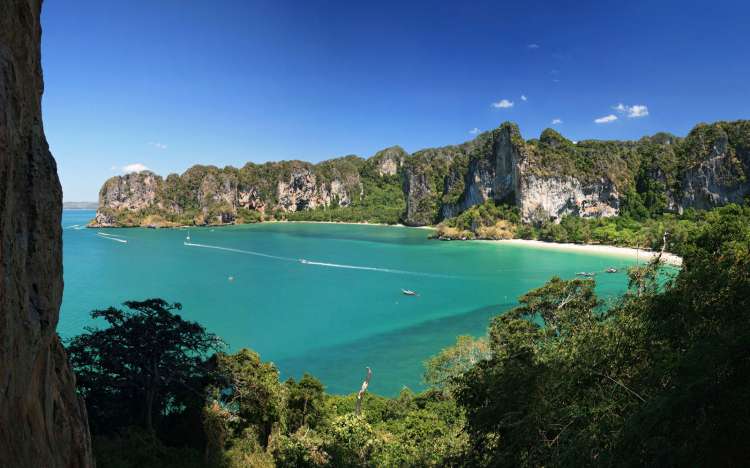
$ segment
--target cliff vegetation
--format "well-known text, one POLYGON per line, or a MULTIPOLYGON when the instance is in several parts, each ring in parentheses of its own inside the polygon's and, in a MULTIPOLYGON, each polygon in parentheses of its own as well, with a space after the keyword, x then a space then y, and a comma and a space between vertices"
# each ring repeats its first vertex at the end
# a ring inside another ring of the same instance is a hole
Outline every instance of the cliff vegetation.
MULTIPOLYGON (((570 141, 553 129, 545 129, 538 139, 524 140, 516 124, 507 122, 460 145, 424 149, 411 154, 398 147, 388 148, 367 159, 352 155, 312 164, 296 160, 232 167, 194 166, 181 175, 171 174, 165 178, 149 172, 114 177, 103 185, 94 226, 145 226, 212 225, 260 222, 266 220, 291 220, 400 223, 411 225, 434 225, 490 202, 516 209, 523 228, 514 230, 520 232, 549 223, 560 224, 565 217, 600 219, 624 215, 639 220, 669 213, 679 215, 690 209, 706 209, 731 203, 742 203, 750 191, 750 122, 744 121, 699 124, 684 138, 661 133, 634 141, 570 141)), ((461 221, 447 222, 443 229, 447 237, 465 238, 464 228, 454 229, 461 221)), ((472 230, 475 237, 505 237, 513 226, 503 224, 485 235, 472 230)))

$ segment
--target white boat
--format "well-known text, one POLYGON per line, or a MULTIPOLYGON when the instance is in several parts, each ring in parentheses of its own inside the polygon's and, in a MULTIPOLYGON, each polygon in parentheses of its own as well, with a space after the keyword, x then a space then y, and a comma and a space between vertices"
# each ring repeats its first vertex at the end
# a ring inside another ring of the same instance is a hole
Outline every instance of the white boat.
POLYGON ((303 264, 307 264, 311 263, 307 260, 303 258, 301 258, 300 260, 299 258, 299 263, 303 264))
POLYGON ((595 273, 591 272, 579 272, 575 274, 578 276, 587 277, 591 277, 595 276, 595 273))
POLYGON ((401 291, 404 295, 413 296, 417 296, 418 294, 414 291, 406 289, 401 289, 401 291))
POLYGON ((188 233, 185 239, 186 242, 190 242, 191 240, 190 235, 188 230, 188 233))
POLYGON ((615 268, 611 267, 606 270, 607 273, 616 273, 619 271, 615 268))

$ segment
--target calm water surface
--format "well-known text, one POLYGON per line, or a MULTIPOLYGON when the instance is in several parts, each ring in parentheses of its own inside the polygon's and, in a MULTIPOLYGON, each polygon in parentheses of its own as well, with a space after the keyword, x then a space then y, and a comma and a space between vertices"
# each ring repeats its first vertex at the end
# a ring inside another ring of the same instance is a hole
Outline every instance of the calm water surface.
MULTIPOLYGON (((419 391, 423 361, 464 334, 481 335, 486 329, 489 318, 513 306, 518 295, 541 285, 554 274, 570 279, 579 271, 602 271, 609 266, 626 267, 635 261, 601 254, 585 254, 488 243, 441 242, 427 240, 428 230, 373 226, 288 223, 180 230, 122 229, 81 229, 94 215, 94 211, 66 210, 63 214, 64 267, 65 291, 58 331, 64 338, 80 333, 86 325, 94 324, 89 311, 134 299, 157 297, 183 303, 182 316, 200 323, 223 338, 233 350, 248 346, 278 365, 284 378, 309 372, 321 379, 331 393, 348 393, 358 390, 366 365, 374 368, 370 391, 393 396, 405 386, 419 391), (418 291, 418 297, 403 296, 401 288, 418 291), (183 245, 188 232, 193 245, 183 245)), ((611 297, 625 290, 625 273, 597 275, 597 293, 611 297)))

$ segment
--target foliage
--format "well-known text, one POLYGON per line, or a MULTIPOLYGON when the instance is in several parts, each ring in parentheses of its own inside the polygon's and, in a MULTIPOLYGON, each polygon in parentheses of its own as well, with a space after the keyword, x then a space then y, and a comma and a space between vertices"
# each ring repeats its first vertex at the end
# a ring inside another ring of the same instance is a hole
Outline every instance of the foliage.
POLYGON ((298 383, 293 378, 289 378, 285 383, 287 390, 287 395, 286 426, 289 431, 293 432, 304 426, 314 429, 320 423, 323 416, 324 394, 324 388, 322 383, 317 379, 309 374, 305 373, 298 383))
POLYGON ((553 279, 546 285, 521 297, 521 307, 493 320, 488 333, 493 356, 457 378, 457 401, 466 410, 471 449, 467 455, 468 464, 483 466, 686 466, 733 466, 747 458, 750 409, 749 353, 750 331, 750 229, 745 208, 730 206, 708 213, 695 235, 682 246, 686 262, 676 280, 660 283, 657 263, 630 272, 631 290, 612 309, 600 310, 590 281, 553 279))
POLYGON ((94 319, 103 319, 108 325, 107 329, 87 328, 85 333, 72 339, 67 348, 71 363, 77 376, 78 391, 85 398, 92 429, 97 434, 109 434, 132 425, 140 425, 150 431, 160 419, 179 413, 185 413, 184 408, 194 406, 195 398, 202 399, 201 390, 206 383, 207 370, 203 360, 207 352, 221 348, 222 343, 199 324, 185 320, 173 312, 182 309, 179 303, 170 304, 162 299, 149 299, 124 302, 125 310, 112 307, 91 312, 94 319))
POLYGON ((93 449, 96 456, 97 466, 112 468, 201 468, 205 466, 198 450, 187 447, 171 447, 166 445, 153 433, 137 427, 131 427, 123 430, 121 434, 101 435, 93 438, 93 449))
POLYGON ((271 363, 263 363, 258 354, 248 349, 243 349, 234 354, 217 353, 214 357, 220 388, 213 393, 218 393, 218 400, 236 416, 232 429, 233 434, 239 434, 250 426, 258 435, 258 441, 263 447, 267 446, 274 425, 282 421, 285 396, 280 383, 278 369, 271 363))
POLYGON ((431 387, 450 395, 454 385, 453 380, 473 367, 479 362, 490 358, 491 354, 487 339, 483 337, 477 338, 464 335, 458 337, 456 344, 443 350, 425 362, 425 372, 423 378, 424 382, 431 387))
POLYGON ((488 199, 482 204, 473 206, 455 217, 445 220, 438 225, 435 237, 443 239, 506 239, 513 238, 520 221, 520 215, 517 208, 504 204, 498 204, 488 199))

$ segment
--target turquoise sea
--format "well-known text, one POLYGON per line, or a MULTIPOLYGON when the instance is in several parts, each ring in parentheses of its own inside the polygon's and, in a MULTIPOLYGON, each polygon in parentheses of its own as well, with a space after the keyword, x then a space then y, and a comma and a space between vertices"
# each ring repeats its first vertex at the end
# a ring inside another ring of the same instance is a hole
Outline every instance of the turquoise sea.
MULTIPOLYGON (((378 226, 293 223, 277 223, 182 230, 124 229, 82 229, 94 215, 94 211, 66 210, 63 214, 64 269, 65 291, 58 329, 63 339, 82 332, 84 326, 94 324, 89 311, 134 299, 157 297, 183 303, 182 316, 200 323, 223 338, 233 351, 244 346, 258 351, 263 359, 277 363, 283 378, 309 372, 321 379, 331 393, 350 393, 359 389, 367 365, 374 369, 370 390, 383 395, 395 395, 404 387, 421 390, 422 361, 452 343, 459 334, 482 335, 490 318, 513 306, 519 295, 542 284, 553 275, 571 279, 579 271, 601 271, 610 266, 625 268, 635 260, 607 255, 564 252, 524 246, 466 242, 428 241, 429 230, 378 226), (401 288, 417 291, 419 296, 403 296, 401 288), (189 233, 191 245, 184 245, 189 233)), ((597 274, 597 290, 601 296, 612 298, 626 289, 626 274, 597 274)))

